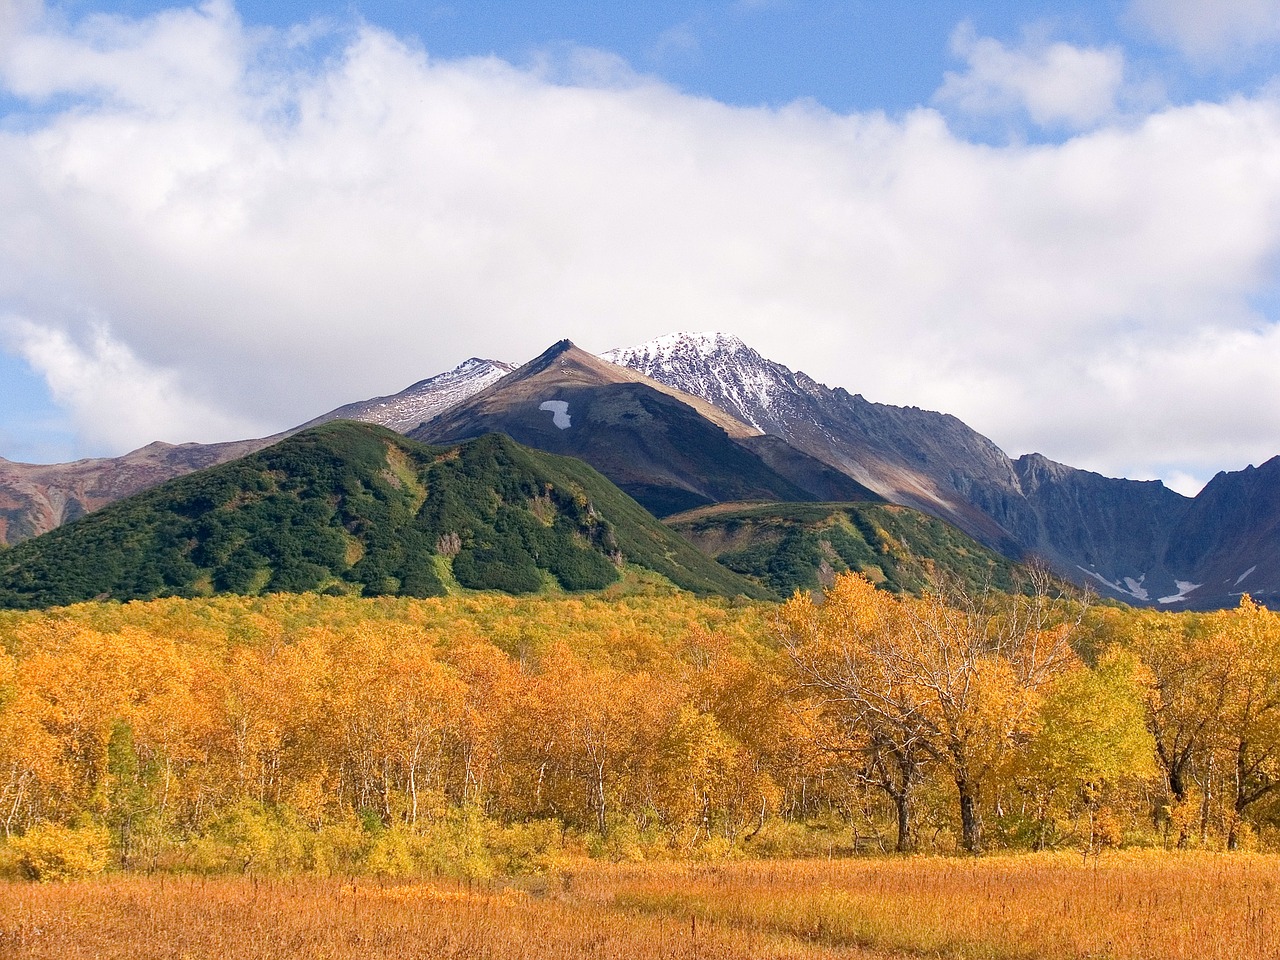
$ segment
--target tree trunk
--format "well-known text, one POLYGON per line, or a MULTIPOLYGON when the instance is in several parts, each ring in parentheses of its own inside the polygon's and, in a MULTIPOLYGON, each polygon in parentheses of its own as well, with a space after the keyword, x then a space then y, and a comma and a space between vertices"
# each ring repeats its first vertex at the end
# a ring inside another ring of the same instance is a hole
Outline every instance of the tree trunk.
POLYGON ((916 849, 916 841, 913 824, 914 804, 914 788, 922 778, 922 763, 909 747, 905 748, 894 743, 891 738, 885 737, 872 749, 870 775, 875 783, 883 789, 894 805, 897 819, 897 835, 895 849, 897 853, 909 853, 916 849))
POLYGON ((912 810, 910 793, 908 789, 904 789, 893 796, 897 817, 897 828, 896 853, 908 853, 914 851, 916 843, 911 818, 912 810))
POLYGON ((607 817, 605 788, 602 765, 597 768, 596 775, 595 788, 597 807, 597 825, 600 836, 604 837, 607 832, 607 817))
POLYGON ((962 845, 966 851, 972 854, 980 854, 982 850, 982 824, 976 788, 969 780, 957 778, 956 783, 958 789, 962 831, 962 845))

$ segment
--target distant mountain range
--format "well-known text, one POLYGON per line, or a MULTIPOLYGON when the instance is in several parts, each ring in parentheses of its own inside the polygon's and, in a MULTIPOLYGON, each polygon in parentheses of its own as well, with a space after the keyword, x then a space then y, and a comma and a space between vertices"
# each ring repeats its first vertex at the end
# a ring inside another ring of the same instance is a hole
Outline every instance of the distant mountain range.
POLYGON ((150 488, 164 481, 257 452, 299 431, 338 419, 350 419, 406 432, 513 371, 514 365, 472 357, 452 370, 414 384, 399 393, 344 405, 298 426, 266 438, 211 444, 152 444, 119 457, 83 460, 65 464, 42 465, 15 463, 0 458, 0 544, 13 544, 49 531, 116 500, 150 488))
POLYGON ((1009 559, 1041 558, 1063 576, 1095 586, 1103 595, 1170 608, 1233 606, 1245 590, 1264 602, 1280 603, 1280 456, 1256 468, 1216 476, 1196 498, 1185 498, 1157 482, 1106 478, 1031 454, 1015 460, 955 417, 916 408, 877 404, 768 360, 736 338, 718 334, 677 334, 596 357, 563 341, 522 367, 476 358, 394 395, 347 405, 272 438, 219 445, 151 445, 124 457, 48 466, 0 463, 0 542, 15 543, 169 478, 245 455, 309 426, 340 418, 376 423, 436 444, 497 431, 535 448, 585 459, 659 517, 723 502, 880 501, 909 506, 946 521, 1009 559))
POLYGON ((1244 590, 1269 603, 1280 602, 1280 457, 1244 471, 1218 474, 1194 500, 1167 489, 1161 482, 1116 479, 1062 465, 1035 453, 1011 460, 994 444, 951 415, 874 403, 839 388, 832 389, 763 357, 736 338, 717 334, 677 334, 604 356, 668 385, 696 394, 824 462, 837 467, 890 501, 913 506, 949 521, 1004 555, 1016 558, 1040 557, 1064 577, 1095 586, 1105 595, 1147 604, 1208 608, 1234 605, 1244 590))
POLYGON ((268 446, 281 437, 213 444, 190 443, 178 445, 156 442, 116 458, 88 459, 63 464, 41 465, 10 462, 0 457, 0 544, 14 544, 50 531, 117 500, 191 472, 239 458, 268 446))

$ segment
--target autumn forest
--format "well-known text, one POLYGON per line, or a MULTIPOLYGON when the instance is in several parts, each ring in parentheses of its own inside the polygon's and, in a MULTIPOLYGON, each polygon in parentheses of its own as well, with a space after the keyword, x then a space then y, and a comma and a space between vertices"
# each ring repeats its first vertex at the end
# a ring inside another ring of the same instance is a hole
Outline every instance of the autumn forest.
POLYGON ((524 598, 478 594, 426 600, 283 595, 84 604, 42 612, 0 612, 0 869, 11 876, 51 879, 117 869, 152 872, 487 877, 549 874, 569 858, 627 862, 828 856, 901 851, 1073 850, 1088 856, 1116 847, 1229 849, 1273 847, 1280 810, 1280 617, 1244 599, 1236 610, 1180 615, 1085 603, 1032 581, 1019 593, 943 591, 912 598, 883 592, 856 575, 841 575, 824 595, 798 594, 783 605, 703 599, 657 588, 631 595, 524 598))

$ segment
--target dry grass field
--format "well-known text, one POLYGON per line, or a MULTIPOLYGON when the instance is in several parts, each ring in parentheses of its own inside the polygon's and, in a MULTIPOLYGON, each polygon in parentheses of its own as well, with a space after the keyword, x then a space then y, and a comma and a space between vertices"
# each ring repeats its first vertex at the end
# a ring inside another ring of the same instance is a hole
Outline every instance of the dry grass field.
POLYGON ((372 880, 130 877, 51 885, 0 884, 0 958, 190 958, 340 960, 359 958, 698 958, 937 957, 982 958, 1116 958, 1258 960, 1280 957, 1280 857, 1247 855, 1120 853, 1087 863, 1066 855, 821 862, 609 865, 588 862, 557 877, 522 882, 523 887, 467 887, 454 884, 372 880))

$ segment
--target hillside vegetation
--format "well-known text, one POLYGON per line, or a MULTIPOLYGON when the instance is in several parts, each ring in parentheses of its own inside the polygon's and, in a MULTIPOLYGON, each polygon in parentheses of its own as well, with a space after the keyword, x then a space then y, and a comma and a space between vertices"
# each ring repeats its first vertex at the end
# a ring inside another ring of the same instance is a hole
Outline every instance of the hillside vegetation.
POLYGON ((616 582, 623 562, 652 570, 679 586, 699 593, 766 593, 703 557, 590 468, 578 462, 522 448, 507 438, 491 435, 448 448, 428 447, 376 426, 340 421, 307 430, 259 453, 164 484, 6 551, 0 559, 0 605, 37 608, 98 598, 137 599, 171 595, 320 591, 340 594, 434 596, 451 587, 526 593, 548 589, 595 590, 616 582))
POLYGON ((859 572, 882 588, 894 593, 922 594, 942 578, 970 592, 991 588, 1008 591, 1015 588, 1017 565, 973 540, 954 526, 910 508, 874 503, 832 504, 794 504, 724 505, 708 507, 667 518, 666 523, 720 563, 785 597, 799 590, 812 590, 830 582, 834 573, 859 572))

